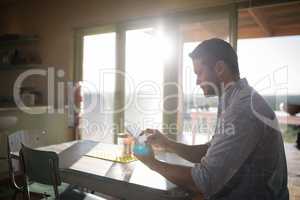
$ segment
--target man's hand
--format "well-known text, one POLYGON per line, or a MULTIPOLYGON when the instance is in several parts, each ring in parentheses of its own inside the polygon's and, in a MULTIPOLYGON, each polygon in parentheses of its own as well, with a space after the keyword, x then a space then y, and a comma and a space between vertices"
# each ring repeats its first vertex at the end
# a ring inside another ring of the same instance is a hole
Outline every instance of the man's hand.
POLYGON ((152 148, 149 144, 148 149, 149 147, 149 153, 146 155, 142 155, 134 153, 134 156, 137 158, 146 165, 150 168, 152 169, 153 168, 157 161, 155 158, 155 156, 152 148))
MULTIPOLYGON (((157 160, 154 155, 153 150, 150 145, 149 148, 149 153, 146 155, 142 155, 134 153, 134 156, 137 158, 152 170, 153 170, 159 173, 170 181, 181 187, 185 188, 192 191, 196 193, 200 193, 199 192, 195 184, 191 175, 191 167, 178 165, 171 164, 157 160)), ((197 198, 194 200, 202 200, 202 198, 197 198)))
POLYGON ((146 129, 144 132, 149 135, 147 138, 147 143, 154 146, 155 147, 159 147, 165 149, 169 151, 171 151, 171 145, 172 141, 170 140, 165 136, 158 130, 154 129, 146 129))
POLYGON ((142 134, 148 135, 147 139, 147 143, 153 146, 154 147, 159 147, 164 149, 167 151, 174 153, 187 160, 194 163, 198 163, 201 162, 202 157, 205 156, 209 146, 209 144, 195 145, 188 145, 180 143, 178 143, 170 139, 169 139, 158 130, 154 129, 147 129, 142 132, 142 134))
MULTIPOLYGON (((168 139, 157 130, 149 129, 148 129, 142 133, 144 134, 146 133, 151 134, 148 139, 146 143, 147 143, 149 149, 149 153, 145 155, 141 155, 134 152, 134 156, 142 162, 151 169, 159 173, 170 181, 176 184, 177 185, 192 191, 196 193, 200 193, 195 184, 191 174, 191 167, 171 164, 157 160, 155 157, 153 150, 150 144, 157 145, 161 147, 169 148, 169 141, 172 146, 172 141, 168 139)), ((202 200, 202 195, 200 195, 194 200, 202 200)))

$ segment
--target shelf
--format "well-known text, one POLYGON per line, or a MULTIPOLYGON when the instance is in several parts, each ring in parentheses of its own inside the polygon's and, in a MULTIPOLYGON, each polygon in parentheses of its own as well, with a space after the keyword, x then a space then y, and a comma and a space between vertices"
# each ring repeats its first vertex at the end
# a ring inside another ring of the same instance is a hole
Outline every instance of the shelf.
POLYGON ((36 36, 21 36, 21 37, 17 39, 5 40, 0 40, 0 48, 5 48, 13 46, 25 44, 29 44, 35 42, 36 42, 40 39, 36 36))
POLYGON ((16 65, 8 64, 0 64, 0 71, 4 71, 17 70, 25 70, 32 69, 43 68, 44 65, 38 64, 20 64, 16 65))
POLYGON ((0 105, 0 112, 3 111, 20 111, 24 110, 31 111, 35 110, 36 111, 44 109, 49 109, 50 107, 46 105, 40 105, 30 106, 22 107, 20 108, 15 105, 13 107, 13 105, 9 107, 1 107, 0 105))

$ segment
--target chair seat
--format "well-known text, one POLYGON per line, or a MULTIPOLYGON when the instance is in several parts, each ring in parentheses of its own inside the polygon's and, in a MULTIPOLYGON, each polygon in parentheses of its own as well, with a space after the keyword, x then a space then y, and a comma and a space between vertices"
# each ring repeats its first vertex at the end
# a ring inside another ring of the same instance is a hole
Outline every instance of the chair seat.
MULTIPOLYGON (((43 194, 50 197, 47 198, 55 197, 55 195, 54 190, 52 185, 47 185, 35 182, 34 182, 30 184, 29 185, 29 191, 33 193, 42 194, 43 194)), ((59 187, 58 185, 58 191, 59 193, 63 193, 70 185, 66 183, 62 183, 59 187)))
MULTIPOLYGON (((62 183, 62 185, 58 187, 60 196, 60 200, 106 200, 106 199, 92 194, 83 192, 77 189, 76 186, 72 186, 66 183, 62 183)), ((48 196, 40 200, 55 200, 55 195, 53 190, 53 186, 37 183, 33 183, 29 185, 30 189, 30 192, 42 194, 44 194, 48 196)))
POLYGON ((72 187, 68 187, 64 192, 60 194, 60 200, 106 200, 106 199, 92 194, 83 192, 77 189, 73 186, 72 187))

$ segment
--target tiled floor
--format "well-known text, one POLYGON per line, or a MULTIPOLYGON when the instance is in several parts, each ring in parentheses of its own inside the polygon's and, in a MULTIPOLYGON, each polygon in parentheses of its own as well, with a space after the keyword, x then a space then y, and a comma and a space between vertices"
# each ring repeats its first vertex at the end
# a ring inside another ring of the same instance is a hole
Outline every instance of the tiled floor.
POLYGON ((300 200, 300 187, 298 186, 289 185, 289 188, 290 200, 300 200))
POLYGON ((289 182, 290 200, 300 200, 300 150, 297 149, 294 144, 285 144, 286 157, 287 157, 288 172, 289 178, 288 176, 289 182))

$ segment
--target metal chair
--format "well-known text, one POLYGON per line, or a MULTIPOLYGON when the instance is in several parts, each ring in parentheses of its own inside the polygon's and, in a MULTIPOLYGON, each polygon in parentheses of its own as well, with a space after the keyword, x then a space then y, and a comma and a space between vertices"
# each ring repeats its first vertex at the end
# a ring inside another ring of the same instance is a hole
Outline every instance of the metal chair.
MULTIPOLYGON (((16 180, 18 176, 20 180, 24 173, 20 170, 19 157, 14 154, 17 153, 22 149, 22 143, 33 148, 44 146, 46 143, 46 135, 38 131, 31 131, 30 133, 25 131, 19 131, 14 133, 7 136, 7 158, 9 170, 9 175, 11 183, 15 192, 13 199, 15 199, 18 193, 24 193, 24 189, 25 189, 23 185, 19 185, 16 180)), ((27 184, 32 193, 40 194, 45 197, 54 195, 52 187, 47 185, 31 182, 27 184)), ((67 184, 62 184, 61 188, 62 187, 67 187, 67 184)))
POLYGON ((12 197, 14 198, 15 193, 15 189, 11 187, 11 184, 9 184, 9 180, 7 176, 9 174, 7 173, 8 167, 6 162, 7 162, 6 143, 6 137, 5 137, 10 130, 11 129, 15 126, 17 122, 17 118, 14 116, 1 116, 0 119, 0 166, 1 170, 0 177, 0 199, 8 199, 12 197))
POLYGON ((70 186, 62 190, 58 189, 62 184, 59 171, 59 162, 58 155, 54 152, 43 151, 32 149, 22 145, 20 153, 22 169, 23 169, 25 176, 24 176, 25 196, 30 200, 30 194, 28 186, 28 181, 33 181, 42 184, 52 186, 54 193, 54 197, 49 197, 54 199, 63 200, 103 200, 103 198, 87 193, 83 192, 79 190, 74 186, 70 186))

